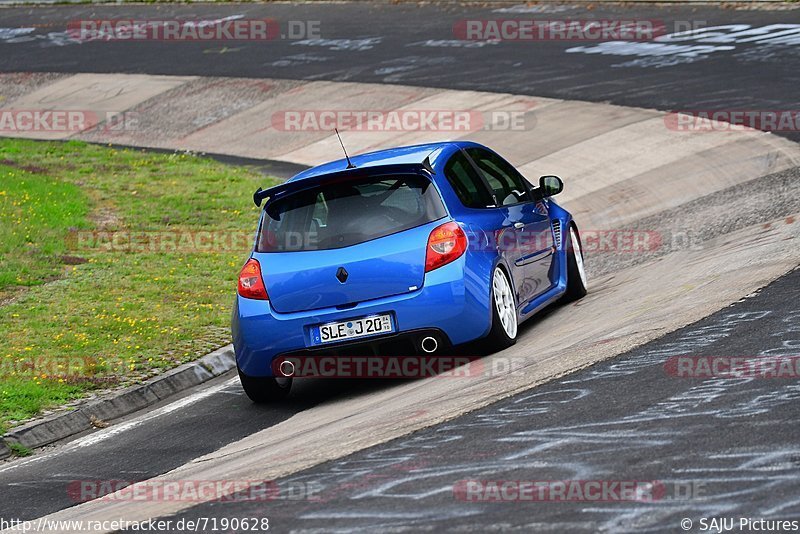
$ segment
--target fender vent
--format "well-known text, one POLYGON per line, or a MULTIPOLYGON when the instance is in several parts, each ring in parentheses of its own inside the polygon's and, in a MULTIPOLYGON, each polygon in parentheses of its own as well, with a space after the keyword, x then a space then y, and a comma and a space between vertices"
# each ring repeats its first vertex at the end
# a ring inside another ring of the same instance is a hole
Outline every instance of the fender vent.
POLYGON ((554 238, 554 242, 557 249, 560 249, 562 241, 561 222, 557 219, 552 222, 552 226, 554 238))

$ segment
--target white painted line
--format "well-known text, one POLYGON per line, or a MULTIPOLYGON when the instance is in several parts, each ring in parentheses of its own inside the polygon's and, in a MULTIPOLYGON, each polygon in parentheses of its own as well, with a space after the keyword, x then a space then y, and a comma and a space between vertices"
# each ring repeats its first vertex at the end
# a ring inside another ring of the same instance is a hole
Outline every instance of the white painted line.
POLYGON ((93 445, 106 440, 130 429, 135 428, 153 419, 173 412, 188 406, 217 393, 231 385, 239 380, 238 378, 232 378, 221 384, 193 394, 127 422, 119 425, 115 425, 103 430, 78 439, 71 443, 72 447, 80 448, 93 445))
POLYGON ((234 377, 221 384, 202 390, 152 411, 144 414, 124 423, 111 426, 70 442, 64 447, 42 455, 36 455, 26 459, 12 462, 0 469, 0 473, 6 472, 47 459, 55 455, 60 455, 70 450, 94 445, 160 417, 191 405, 220 392, 238 382, 238 378, 234 377))

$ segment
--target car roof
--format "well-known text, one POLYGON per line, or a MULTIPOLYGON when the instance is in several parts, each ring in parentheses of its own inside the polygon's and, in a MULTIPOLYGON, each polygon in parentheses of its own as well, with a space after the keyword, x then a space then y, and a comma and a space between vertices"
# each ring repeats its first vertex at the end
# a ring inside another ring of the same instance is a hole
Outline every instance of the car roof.
MULTIPOLYGON (((432 168, 436 170, 445 163, 451 154, 460 148, 471 146, 476 146, 476 144, 468 141, 447 141, 443 142, 422 144, 391 148, 352 156, 350 160, 356 168, 363 169, 367 168, 374 169, 389 165, 408 164, 419 164, 428 158, 432 168)), ((289 181, 295 181, 317 176, 338 172, 345 170, 347 166, 347 160, 343 158, 338 160, 322 164, 306 170, 292 177, 289 181)))

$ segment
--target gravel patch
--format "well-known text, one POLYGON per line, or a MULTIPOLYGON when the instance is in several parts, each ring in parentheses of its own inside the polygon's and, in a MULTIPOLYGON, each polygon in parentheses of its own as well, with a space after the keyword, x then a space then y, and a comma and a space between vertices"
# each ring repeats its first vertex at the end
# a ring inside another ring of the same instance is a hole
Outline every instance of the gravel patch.
POLYGON ((77 136, 78 139, 94 142, 124 144, 166 148, 176 141, 206 127, 228 118, 303 83, 297 81, 210 77, 188 82, 146 101, 127 111, 124 120, 118 119, 115 125, 102 124, 77 136))
POLYGON ((708 240, 751 226, 762 224, 800 213, 800 167, 794 167, 777 173, 757 178, 641 219, 624 229, 635 231, 657 231, 661 238, 660 246, 650 251, 614 252, 587 251, 585 260, 588 275, 596 277, 643 263, 676 251, 689 248, 700 250, 708 240))
POLYGON ((28 94, 43 86, 71 75, 58 73, 39 73, 20 72, 16 73, 0 73, 0 108, 6 107, 17 98, 28 94))

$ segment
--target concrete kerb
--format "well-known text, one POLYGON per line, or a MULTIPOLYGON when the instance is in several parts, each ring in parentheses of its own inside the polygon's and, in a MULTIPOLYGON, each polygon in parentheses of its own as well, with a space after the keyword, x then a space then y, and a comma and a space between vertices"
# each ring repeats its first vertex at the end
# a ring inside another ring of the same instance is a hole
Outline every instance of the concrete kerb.
POLYGON ((192 362, 187 363, 142 383, 113 392, 68 411, 59 412, 43 418, 33 420, 10 430, 0 440, 0 460, 11 455, 9 444, 17 443, 29 449, 41 447, 91 429, 100 421, 109 421, 132 413, 154 404, 187 389, 201 384, 229 372, 237 366, 232 345, 226 345, 192 362))

